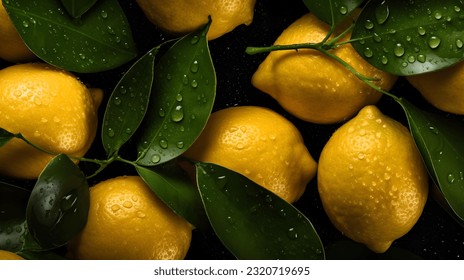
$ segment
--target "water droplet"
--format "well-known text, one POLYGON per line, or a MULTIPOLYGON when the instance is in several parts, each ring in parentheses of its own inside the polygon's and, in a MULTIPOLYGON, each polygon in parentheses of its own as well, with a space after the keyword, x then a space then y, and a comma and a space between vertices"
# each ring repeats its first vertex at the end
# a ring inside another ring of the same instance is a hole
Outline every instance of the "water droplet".
POLYGON ((117 106, 119 106, 121 103, 121 99, 117 96, 116 96, 113 101, 113 103, 117 106))
POLYGON ((184 142, 183 141, 179 141, 176 143, 176 147, 180 149, 183 149, 184 145, 184 142))
POLYGON ((439 20, 440 19, 442 18, 442 14, 440 12, 436 12, 434 15, 435 19, 439 20))
POLYGON ((198 86, 198 82, 196 80, 192 80, 191 84, 192 88, 197 88, 198 86))
POLYGON ((182 94, 178 93, 176 96, 176 100, 179 102, 180 102, 184 99, 183 98, 182 94))
POLYGON ((123 203, 123 207, 127 208, 131 208, 133 205, 133 203, 129 201, 124 201, 123 203))
POLYGON ((77 201, 77 196, 75 192, 76 191, 72 192, 63 197, 61 202, 61 206, 64 211, 66 211, 70 209, 74 206, 77 201))
POLYGON ((399 57, 403 56, 405 52, 404 48, 401 43, 397 43, 394 49, 394 54, 398 57, 399 57))
POLYGON ((458 6, 455 6, 454 8, 455 12, 460 12, 461 10, 462 9, 458 6))
POLYGON ((100 14, 103 19, 109 18, 108 17, 108 13, 104 10, 102 10, 100 14))
POLYGON ((412 55, 408 57, 408 62, 410 63, 414 63, 416 60, 416 58, 412 55))
POLYGON ((171 117, 172 121, 177 122, 183 121, 182 120, 184 116, 183 110, 182 106, 178 105, 179 106, 176 106, 174 111, 172 112, 171 117))
POLYGON ((447 179, 450 184, 454 183, 455 182, 455 178, 454 174, 450 173, 449 175, 448 173, 447 179))
POLYGON ((183 84, 186 85, 189 83, 189 79, 187 75, 183 75, 182 80, 183 84))
POLYGON ((130 128, 126 128, 125 130, 126 134, 131 134, 132 133, 132 129, 130 128))
POLYGON ((199 36, 196 35, 192 37, 190 41, 191 44, 193 45, 198 43, 199 41, 199 36))
POLYGON ((168 80, 171 80, 172 78, 172 76, 169 72, 166 76, 167 81, 168 80))
POLYGON ((290 228, 287 233, 288 238, 294 240, 298 238, 298 234, 294 228, 290 228))
POLYGON ((164 149, 168 148, 168 143, 165 139, 161 139, 159 142, 160 147, 164 149))
POLYGON ((365 154, 363 153, 358 153, 358 159, 363 160, 365 158, 365 154))
POLYGON ((437 48, 440 44, 441 43, 441 39, 435 36, 431 36, 428 41, 428 43, 429 47, 433 49, 437 48))
POLYGON ((461 49, 463 46, 463 41, 461 39, 457 39, 456 42, 456 44, 457 48, 461 49))
POLYGON ((199 64, 197 60, 195 60, 192 64, 190 68, 190 70, 193 74, 194 73, 198 72, 199 68, 199 64))
POLYGON ((348 13, 348 8, 346 6, 342 5, 343 6, 340 6, 339 10, 340 14, 345 15, 348 13))
POLYGON ((29 22, 25 21, 23 21, 22 25, 24 26, 22 27, 28 28, 29 26, 29 22))
POLYGON ((107 30, 109 34, 114 35, 115 33, 114 29, 110 26, 107 26, 107 30))
POLYGON ((382 40, 381 36, 376 33, 374 33, 374 37, 373 38, 375 42, 380 43, 382 40))
POLYGON ((388 63, 388 57, 387 57, 383 55, 381 59, 380 58, 380 63, 381 61, 383 65, 389 64, 388 63))
POLYGON ((157 163, 160 162, 161 158, 160 155, 156 154, 152 156, 151 160, 153 163, 157 163))
POLYGON ((370 58, 373 56, 373 52, 370 48, 366 48, 364 52, 365 57, 370 58))
POLYGON ((419 35, 421 35, 422 36, 426 34, 426 31, 424 27, 420 26, 419 28, 418 26, 418 30, 417 28, 419 35))
POLYGON ((379 6, 376 7, 375 11, 375 15, 376 19, 379 24, 382 24, 386 22, 390 14, 389 8, 387 3, 385 2, 387 1, 382 1, 379 6))
POLYGON ((374 27, 374 23, 370 20, 366 20, 365 25, 364 25, 366 29, 370 30, 371 29, 374 27))
POLYGON ((136 214, 136 215, 138 218, 142 218, 146 217, 146 214, 145 213, 141 211, 137 211, 136 214))
POLYGON ((158 113, 160 117, 165 117, 165 112, 163 108, 160 108, 158 113))
POLYGON ((422 63, 426 62, 426 56, 422 54, 419 54, 417 57, 417 61, 421 62, 422 63))
POLYGON ((108 136, 110 137, 114 137, 115 133, 113 129, 112 128, 108 128, 107 133, 108 136))

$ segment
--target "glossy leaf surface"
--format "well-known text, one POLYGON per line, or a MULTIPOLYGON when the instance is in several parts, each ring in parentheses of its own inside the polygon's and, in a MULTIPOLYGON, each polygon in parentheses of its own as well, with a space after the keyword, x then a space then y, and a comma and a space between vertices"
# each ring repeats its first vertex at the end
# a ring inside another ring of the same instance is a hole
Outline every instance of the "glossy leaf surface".
POLYGON ((166 163, 166 166, 164 165, 157 166, 156 169, 144 167, 137 167, 137 172, 157 196, 179 215, 183 217, 193 225, 199 228, 204 229, 208 227, 208 221, 206 215, 200 196, 196 187, 184 171, 174 163, 166 163))
POLYGON ((2 182, 0 182, 0 249, 16 252, 21 250, 24 244, 24 240, 23 236, 27 233, 26 220, 26 208, 30 193, 29 191, 19 187, 2 182))
POLYGON ((211 112, 214 103, 216 91, 216 76, 210 55, 206 35, 209 27, 209 23, 205 27, 178 40, 158 61, 155 67, 155 76, 149 109, 143 127, 144 131, 138 145, 139 156, 138 165, 152 166, 166 162, 180 155, 194 142, 205 126, 211 112))
POLYGON ((89 205, 89 188, 84 175, 76 165, 65 155, 62 154, 55 157, 46 167, 39 177, 33 189, 27 205, 27 222, 29 230, 37 242, 41 245, 43 249, 51 249, 64 245, 78 233, 86 223, 89 205))
POLYGON ((11 139, 15 137, 14 134, 11 133, 4 129, 0 128, 0 147, 1 147, 11 140, 11 139))
POLYGON ((432 71, 447 67, 464 59, 463 43, 464 39, 464 20, 464 5, 462 1, 456 0, 445 0, 437 1, 433 0, 411 1, 389 0, 374 0, 368 2, 362 11, 356 23, 352 38, 363 39, 352 43, 357 52, 375 66, 387 72, 398 75, 410 75, 432 71))
POLYGON ((73 17, 75 18, 79 18, 85 13, 94 5, 95 5, 98 0, 60 0, 63 5, 68 13, 73 17))
POLYGON ((324 249, 320 239, 310 221, 294 207, 266 189, 258 185, 241 175, 218 165, 203 163, 197 163, 197 182, 208 217, 215 232, 225 246, 239 259, 324 259, 324 249))
POLYGON ((456 119, 446 118, 441 115, 435 114, 421 110, 406 100, 402 98, 399 102, 406 113, 411 132, 420 151, 431 177, 438 186, 449 205, 460 219, 464 221, 464 147, 463 143, 464 135, 464 122, 456 119))
POLYGON ((154 48, 132 65, 132 66, 125 74, 116 86, 111 95, 108 102, 103 120, 102 133, 102 140, 106 153, 110 156, 119 150, 121 146, 130 139, 141 123, 146 113, 152 88, 155 56, 159 48, 154 48))
POLYGON ((40 58, 52 65, 74 72, 98 72, 112 69, 125 63, 134 58, 137 54, 130 27, 124 13, 117 0, 101 0, 84 16, 77 20, 68 15, 64 10, 60 2, 56 0, 4 0, 3 3, 14 25, 27 46, 40 58))
POLYGON ((333 20, 334 24, 336 25, 344 20, 348 16, 350 15, 352 11, 358 7, 365 0, 326 0, 322 1, 318 0, 302 0, 306 6, 311 12, 316 14, 318 18, 331 25, 333 20))

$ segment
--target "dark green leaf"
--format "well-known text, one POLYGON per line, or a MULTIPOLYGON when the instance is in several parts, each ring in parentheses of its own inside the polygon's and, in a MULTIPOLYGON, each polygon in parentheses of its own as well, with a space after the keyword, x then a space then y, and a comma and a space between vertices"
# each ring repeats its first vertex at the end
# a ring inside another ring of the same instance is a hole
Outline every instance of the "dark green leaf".
POLYGON ((398 101, 406 113, 411 132, 420 151, 431 177, 439 187, 449 205, 460 219, 464 221, 464 147, 463 143, 464 135, 464 123, 457 119, 447 118, 441 115, 423 111, 404 99, 399 99, 398 101))
POLYGON ((89 188, 83 173, 66 155, 61 154, 52 159, 41 174, 32 191, 27 207, 27 222, 29 230, 37 242, 45 249, 51 249, 64 245, 78 233, 84 226, 87 220, 89 204, 89 188))
POLYGON ((66 260, 66 258, 59 254, 52 251, 43 251, 39 252, 35 251, 23 251, 18 253, 24 258, 30 260, 66 260))
POLYGON ((1 128, 0 129, 0 147, 1 147, 11 140, 11 139, 15 137, 14 134, 11 133, 1 128))
POLYGON ((161 58, 155 67, 155 76, 149 111, 144 122, 144 132, 138 146, 139 154, 138 164, 148 166, 164 163, 180 155, 194 142, 205 126, 211 112, 214 102, 216 90, 216 77, 209 51, 206 35, 209 25, 208 23, 205 27, 182 38, 173 45, 161 58))
POLYGON ((60 0, 63 5, 68 13, 73 17, 75 18, 79 18, 91 8, 95 5, 98 0, 60 0))
POLYGON ((410 1, 388 0, 375 0, 369 2, 363 10, 356 23, 352 38, 363 38, 352 44, 357 51, 373 65, 387 72, 398 75, 410 75, 432 71, 447 67, 464 59, 464 50, 463 46, 464 38, 464 19, 464 6, 461 0, 444 0, 438 1, 432 0, 410 1))
POLYGON ((197 182, 207 215, 214 230, 224 245, 239 259, 324 259, 324 250, 321 241, 310 221, 293 206, 266 189, 239 174, 220 166, 206 163, 197 163, 197 182))
POLYGON ((22 249, 24 242, 24 236, 27 231, 26 222, 26 208, 30 193, 29 191, 19 187, 2 182, 0 182, 0 249, 16 252, 20 251, 22 249))
POLYGON ((160 199, 164 201, 174 212, 183 217, 193 225, 199 228, 204 229, 208 227, 208 220, 197 189, 193 183, 192 179, 188 177, 186 173, 175 163, 165 163, 167 164, 158 166, 155 168, 137 167, 137 172, 160 199))
POLYGON ((4 0, 3 4, 20 35, 27 45, 38 57, 51 64, 70 71, 79 72, 98 72, 114 68, 123 64, 134 58, 137 54, 130 27, 124 13, 117 0, 101 0, 87 13, 81 19, 75 20, 64 11, 60 2, 56 0, 43 0, 39 1, 23 0, 4 0))
POLYGON ((333 21, 335 26, 337 25, 350 15, 352 11, 356 9, 364 0, 326 0, 322 1, 318 0, 303 0, 303 1, 307 8, 319 18, 328 24, 332 24, 333 21))
POLYGON ((116 86, 109 99, 103 121, 102 132, 102 140, 104 148, 109 156, 118 151, 122 145, 130 139, 141 123, 145 115, 148 105, 152 87, 154 71, 154 62, 158 47, 151 50, 136 62, 132 66, 125 74, 116 86))
POLYGON ((379 254, 375 253, 369 249, 365 245, 349 240, 343 240, 330 245, 326 249, 326 253, 327 259, 332 260, 418 260, 422 258, 406 250, 400 248, 394 247, 390 247, 385 253, 379 254))

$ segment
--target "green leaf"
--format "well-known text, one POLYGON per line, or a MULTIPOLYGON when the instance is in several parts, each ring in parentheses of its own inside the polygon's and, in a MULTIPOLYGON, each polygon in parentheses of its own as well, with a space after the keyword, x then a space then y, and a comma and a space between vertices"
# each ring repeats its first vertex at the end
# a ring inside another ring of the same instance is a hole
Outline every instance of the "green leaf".
POLYGON ((208 46, 206 35, 209 27, 208 23, 205 27, 180 39, 164 54, 155 66, 155 76, 149 111, 144 122, 144 131, 138 145, 139 157, 137 164, 151 166, 166 162, 178 156, 191 146, 205 126, 213 107, 216 90, 216 77, 208 46))
POLYGON ((153 82, 155 56, 159 48, 157 47, 152 49, 132 65, 132 66, 125 74, 116 86, 111 95, 108 102, 103 120, 102 133, 102 140, 106 153, 110 156, 119 150, 121 146, 129 140, 142 122, 147 110, 153 82))
POLYGON ((387 72, 397 75, 412 75, 437 70, 454 64, 463 60, 464 56, 463 44, 464 40, 464 22, 462 18, 464 14, 464 6, 461 0, 445 0, 437 1, 433 0, 411 1, 389 0, 374 0, 367 3, 357 21, 352 34, 352 39, 361 39, 352 43, 353 47, 371 64, 387 72))
POLYGON ((206 163, 197 163, 197 182, 208 217, 215 232, 225 246, 239 259, 324 259, 324 249, 320 239, 310 221, 299 211, 293 206, 266 189, 239 174, 220 166, 206 163))
POLYGON ((95 5, 98 0, 60 0, 62 4, 65 8, 68 13, 74 18, 79 18, 85 13, 93 6, 95 5))
POLYGON ((74 19, 64 12, 61 3, 56 0, 43 0, 39 1, 23 0, 4 0, 3 4, 20 35, 30 49, 40 58, 52 65, 74 72, 99 72, 115 68, 135 58, 137 54, 130 27, 124 13, 117 0, 101 0, 79 20, 74 19))
POLYGON ((26 216, 29 230, 37 242, 41 245, 43 249, 51 249, 64 245, 78 233, 86 224, 89 205, 89 188, 84 175, 81 171, 66 155, 60 154, 50 161, 39 177, 33 189, 28 202, 26 216))
POLYGON ((402 106, 406 114, 411 132, 420 151, 431 177, 438 186, 449 205, 460 219, 464 221, 464 147, 463 143, 464 135, 464 123, 460 120, 449 118, 421 110, 406 100, 404 99, 398 99, 399 104, 402 106))
POLYGON ((209 223, 199 194, 197 189, 193 182, 181 168, 175 163, 170 162, 164 165, 160 165, 155 168, 150 168, 138 166, 136 169, 138 173, 157 196, 171 208, 175 212, 200 229, 204 229, 208 228, 209 223))
POLYGON ((0 148, 8 142, 13 138, 15 138, 15 135, 11 133, 4 129, 0 128, 0 148))
POLYGON ((0 182, 0 249, 14 252, 18 252, 22 249, 24 242, 24 236, 27 232, 26 221, 26 207, 31 191, 3 182, 0 182))
POLYGON ((352 11, 356 9, 365 0, 327 0, 323 1, 317 0, 303 0, 303 1, 307 8, 319 18, 328 24, 332 24, 332 22, 336 25, 340 23, 350 15, 352 11))

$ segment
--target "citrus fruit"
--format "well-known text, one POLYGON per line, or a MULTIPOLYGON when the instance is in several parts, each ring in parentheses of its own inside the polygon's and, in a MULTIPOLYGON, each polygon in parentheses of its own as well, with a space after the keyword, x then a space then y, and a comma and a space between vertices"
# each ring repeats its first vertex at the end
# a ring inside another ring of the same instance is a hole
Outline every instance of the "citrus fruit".
MULTIPOLYGON (((28 63, 11 66, 0 70, 0 127, 12 133, 20 133, 32 143, 53 154, 63 153, 72 156, 83 156, 91 145, 96 133, 98 119, 97 110, 102 98, 103 92, 98 89, 89 89, 72 74, 43 63, 28 63)), ((11 177, 29 179, 37 178, 40 173, 53 156, 38 150, 18 139, 13 139, 0 148, 0 162, 9 164, 0 165, 0 174, 11 177)))
POLYGON ((0 250, 0 260, 23 260, 25 259, 15 253, 8 251, 4 250, 0 250))
MULTIPOLYGON (((295 116, 305 121, 321 124, 327 124, 340 122, 352 116, 366 105, 376 103, 382 95, 360 80, 340 63, 317 50, 309 49, 299 49, 298 51, 292 50, 272 51, 260 65, 252 77, 252 84, 260 90, 276 99, 283 108, 295 116)), ((329 25, 320 20, 312 12, 303 16, 290 25, 275 41, 274 45, 284 45, 304 43, 319 43, 325 38, 329 31, 329 25)), ((397 78, 372 66, 359 55, 350 44, 344 44, 330 51, 350 65, 360 73, 368 77, 376 79, 375 84, 385 90, 389 90, 394 84, 397 78)), ((341 41, 348 40, 352 33, 348 33, 341 41)))
POLYGON ((409 76, 405 77, 421 94, 427 101, 437 108, 449 113, 460 114, 464 114, 464 97, 462 94, 462 90, 464 87, 464 62, 460 62, 452 66, 432 72, 409 76))
POLYGON ((35 58, 35 55, 31 52, 22 39, 11 21, 9 16, 6 11, 3 5, 3 0, 0 6, 0 58, 12 62, 19 62, 31 60, 35 58))
POLYGON ((389 117, 384 115, 373 104, 364 108, 353 118, 336 130, 324 147, 320 156, 317 176, 319 193, 326 213, 336 228, 353 240, 364 244, 373 251, 379 253, 384 252, 391 246, 392 242, 407 233, 416 223, 422 212, 428 196, 428 175, 421 157, 412 137, 406 127, 389 117))
POLYGON ((135 259, 183 259, 188 251, 191 239, 192 227, 188 222, 176 214, 155 195, 139 176, 121 176, 101 182, 90 188, 90 206, 87 224, 77 237, 70 242, 69 248, 72 257, 79 259, 120 259, 124 260, 135 259))
POLYGON ((193 31, 199 28, 208 22, 208 16, 211 16, 212 22, 208 34, 208 39, 211 40, 230 32, 238 26, 243 24, 248 25, 252 23, 254 12, 254 8, 256 0, 207 0, 203 1, 187 0, 137 0, 138 5, 140 6, 146 16, 154 25, 167 32, 177 35, 185 34, 193 31))
POLYGON ((266 188, 290 203, 296 201, 303 193, 309 181, 316 175, 316 163, 309 153, 297 128, 289 121, 279 114, 269 109, 255 106, 238 106, 224 109, 214 112, 211 116, 203 132, 195 142, 184 154, 189 159, 217 164, 244 175, 256 183, 266 188))

